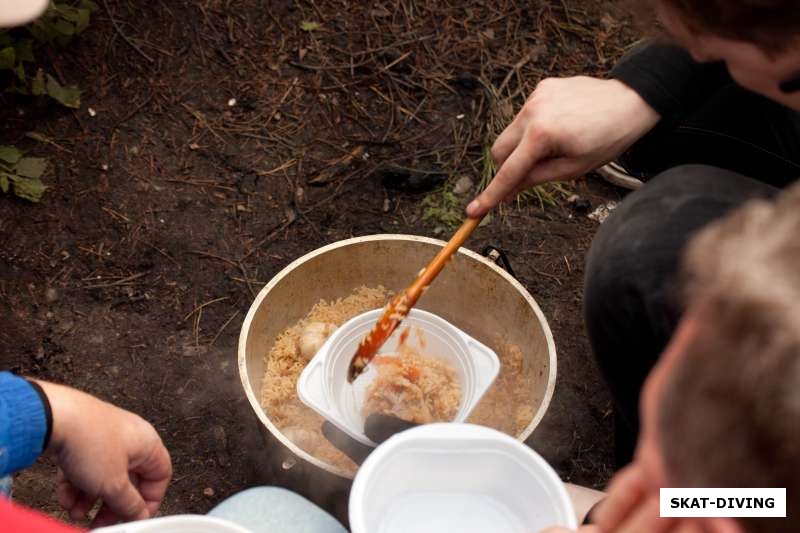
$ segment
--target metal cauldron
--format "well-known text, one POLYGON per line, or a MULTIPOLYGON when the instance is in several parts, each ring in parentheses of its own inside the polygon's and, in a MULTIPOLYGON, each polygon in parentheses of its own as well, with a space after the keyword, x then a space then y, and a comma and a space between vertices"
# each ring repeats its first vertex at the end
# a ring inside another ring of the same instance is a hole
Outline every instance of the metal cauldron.
MULTIPOLYGON (((304 478, 322 478, 320 484, 338 483, 346 486, 353 475, 319 460, 292 443, 272 422, 259 403, 265 366, 265 357, 279 334, 305 316, 314 304, 321 299, 331 300, 346 296, 360 286, 383 286, 396 291, 404 288, 445 243, 431 238, 405 235, 377 235, 340 241, 309 253, 293 262, 276 275, 260 292, 250 308, 242 326, 238 349, 239 372, 246 395, 262 426, 269 449, 275 450, 274 440, 279 441, 280 460, 284 466, 302 469, 304 478)), ((528 438, 544 416, 552 396, 556 378, 556 353, 551 331, 538 305, 524 287, 511 275, 489 259, 462 248, 419 302, 418 307, 439 315, 484 343, 491 344, 499 335, 521 348, 528 364, 534 367, 535 384, 531 399, 535 415, 530 423, 517 437, 521 442, 528 438)))

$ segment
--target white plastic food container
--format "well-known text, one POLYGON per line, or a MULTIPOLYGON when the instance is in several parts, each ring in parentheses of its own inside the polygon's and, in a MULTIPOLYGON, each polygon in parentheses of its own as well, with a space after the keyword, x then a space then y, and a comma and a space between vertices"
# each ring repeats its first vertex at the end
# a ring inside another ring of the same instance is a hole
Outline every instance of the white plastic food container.
POLYGON ((462 533, 531 533, 556 525, 572 529, 578 527, 574 509, 563 484, 551 467, 533 450, 504 434, 486 427, 466 424, 429 424, 397 434, 378 447, 365 461, 356 475, 349 502, 349 516, 352 533, 439 533, 448 531, 462 533))
POLYGON ((92 530, 95 533, 251 533, 250 531, 224 519, 197 515, 178 515, 133 522, 92 530))
POLYGON ((0 0, 0 28, 8 28, 26 24, 41 16, 46 9, 50 5, 50 0, 0 0))
MULTIPOLYGON (((336 330, 307 365, 297 382, 297 394, 302 401, 355 440, 371 446, 375 445, 364 433, 364 420, 361 414, 361 409, 367 388, 376 375, 375 365, 369 365, 364 373, 351 385, 347 380, 348 367, 359 343, 372 328, 384 310, 378 309, 355 317, 336 330)), ((413 308, 402 323, 380 350, 378 354, 396 354, 403 331, 408 330, 406 343, 422 355, 446 359, 453 367, 461 384, 462 401, 454 422, 464 422, 496 378, 500 369, 500 362, 495 352, 443 319, 431 313, 413 308)))

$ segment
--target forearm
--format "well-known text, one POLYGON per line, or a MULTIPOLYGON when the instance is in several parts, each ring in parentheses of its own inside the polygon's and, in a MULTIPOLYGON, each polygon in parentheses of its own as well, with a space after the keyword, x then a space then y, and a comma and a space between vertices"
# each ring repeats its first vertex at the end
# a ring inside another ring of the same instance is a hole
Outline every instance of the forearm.
POLYGON ((11 474, 34 463, 46 447, 52 422, 51 412, 46 397, 35 384, 8 372, 0 372, 0 476, 11 474))
POLYGON ((689 53, 679 47, 673 45, 649 41, 636 46, 612 69, 610 76, 624 83, 633 89, 668 123, 675 124, 709 100, 720 88, 733 83, 724 64, 720 62, 708 63, 699 63, 693 60, 689 53))

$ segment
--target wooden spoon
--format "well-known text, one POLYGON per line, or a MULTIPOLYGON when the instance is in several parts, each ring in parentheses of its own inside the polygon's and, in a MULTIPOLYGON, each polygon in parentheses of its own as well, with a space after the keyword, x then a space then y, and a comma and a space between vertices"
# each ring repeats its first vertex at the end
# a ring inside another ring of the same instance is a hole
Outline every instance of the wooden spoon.
POLYGON ((441 271, 452 256, 461 247, 481 221, 481 218, 468 218, 445 246, 426 267, 422 269, 411 285, 392 299, 373 328, 360 343, 356 352, 351 361, 348 371, 348 380, 351 384, 364 370, 381 347, 392 334, 431 283, 441 271))

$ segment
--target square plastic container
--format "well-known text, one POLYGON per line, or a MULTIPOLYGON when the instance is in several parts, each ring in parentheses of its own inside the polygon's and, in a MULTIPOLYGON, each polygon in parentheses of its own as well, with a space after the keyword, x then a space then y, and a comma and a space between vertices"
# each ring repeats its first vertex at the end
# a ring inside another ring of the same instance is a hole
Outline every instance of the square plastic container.
MULTIPOLYGON (((313 409, 351 437, 367 445, 375 445, 364 433, 364 421, 361 410, 366 391, 377 374, 374 365, 369 365, 364 373, 351 385, 347 380, 347 372, 350 361, 363 337, 371 330, 384 310, 378 309, 355 317, 336 330, 307 365, 297 382, 297 392, 301 401, 313 409)), ((438 316, 422 310, 412 309, 407 317, 380 350, 379 355, 396 354, 403 331, 408 330, 406 344, 415 349, 422 355, 444 359, 452 365, 461 384, 462 400, 454 422, 464 422, 496 378, 500 369, 500 362, 495 352, 438 316)))
POLYGON ((357 473, 349 499, 349 516, 352 533, 439 533, 445 531, 464 533, 529 533, 553 526, 563 526, 571 530, 577 527, 575 511, 563 484, 551 467, 536 452, 507 435, 486 427, 467 424, 430 424, 405 431, 389 439, 370 454, 357 473))

